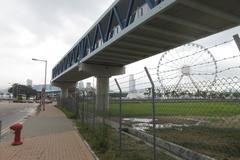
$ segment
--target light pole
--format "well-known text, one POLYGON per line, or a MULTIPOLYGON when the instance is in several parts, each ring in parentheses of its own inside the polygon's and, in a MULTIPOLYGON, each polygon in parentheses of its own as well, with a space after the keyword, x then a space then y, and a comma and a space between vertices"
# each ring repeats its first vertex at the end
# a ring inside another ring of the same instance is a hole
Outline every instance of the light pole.
MULTIPOLYGON (((12 85, 11 87, 12 83, 7 83, 10 85, 9 90, 12 86, 12 94, 13 96, 14 90, 13 86, 12 85)), ((14 98, 12 97, 11 97, 11 93, 9 91, 9 104, 11 100, 11 98, 14 98)))
POLYGON ((45 110, 45 102, 46 94, 45 96, 46 87, 46 83, 47 69, 47 60, 43 60, 34 58, 31 59, 34 61, 38 61, 46 63, 45 64, 45 73, 44 86, 42 91, 43 99, 41 96, 41 100, 43 105, 43 110, 45 110))

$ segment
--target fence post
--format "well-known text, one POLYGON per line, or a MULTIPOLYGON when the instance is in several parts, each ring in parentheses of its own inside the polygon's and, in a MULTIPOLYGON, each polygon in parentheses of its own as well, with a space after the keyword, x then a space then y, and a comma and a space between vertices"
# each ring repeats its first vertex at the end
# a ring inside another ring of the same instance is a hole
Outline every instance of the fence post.
POLYGON ((119 110, 120 114, 119 119, 119 142, 120 140, 119 144, 120 156, 122 152, 122 91, 120 86, 116 78, 114 79, 119 90, 120 95, 119 100, 119 110))
POLYGON ((148 67, 144 67, 145 70, 147 75, 152 87, 152 115, 153 131, 153 150, 154 154, 153 156, 154 160, 156 160, 156 135, 155 126, 156 128, 155 121, 155 86, 150 74, 149 73, 148 69, 146 68, 148 67))
POLYGON ((93 109, 93 130, 95 130, 96 118, 96 104, 95 97, 96 99, 95 93, 94 91, 92 97, 92 101, 93 105, 92 103, 93 107, 92 105, 93 109))
POLYGON ((86 115, 85 113, 86 117, 85 115, 87 125, 89 126, 90 125, 89 120, 89 95, 86 89, 86 106, 85 111, 86 115))
POLYGON ((235 42, 240 52, 240 38, 238 34, 237 34, 233 36, 235 42))
POLYGON ((1 141, 1 136, 2 132, 1 134, 2 126, 2 121, 0 119, 0 143, 1 141))
POLYGON ((78 122, 79 116, 79 93, 77 89, 75 91, 75 101, 76 115, 76 119, 78 122))
POLYGON ((81 116, 82 114, 81 119, 82 123, 84 123, 84 114, 85 100, 85 94, 83 89, 82 92, 83 96, 82 107, 82 111, 81 116))

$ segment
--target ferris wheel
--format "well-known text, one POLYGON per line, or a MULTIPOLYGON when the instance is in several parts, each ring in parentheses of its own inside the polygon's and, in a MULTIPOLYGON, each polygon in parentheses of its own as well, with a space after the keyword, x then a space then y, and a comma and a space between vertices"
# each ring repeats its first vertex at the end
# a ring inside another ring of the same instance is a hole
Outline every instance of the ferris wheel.
POLYGON ((199 90, 198 82, 208 81, 210 86, 214 85, 215 81, 216 81, 217 75, 218 70, 216 61, 213 55, 209 50, 198 44, 192 43, 187 44, 175 49, 170 50, 162 54, 159 61, 157 69, 157 74, 160 85, 163 90, 171 86, 172 89, 176 90, 181 88, 181 85, 186 84, 190 85, 194 90, 199 90))

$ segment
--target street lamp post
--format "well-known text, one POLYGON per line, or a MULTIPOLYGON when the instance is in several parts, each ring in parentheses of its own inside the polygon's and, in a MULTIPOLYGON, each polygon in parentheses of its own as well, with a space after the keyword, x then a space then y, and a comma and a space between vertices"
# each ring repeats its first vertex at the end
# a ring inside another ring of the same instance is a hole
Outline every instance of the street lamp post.
POLYGON ((46 88, 46 84, 47 70, 47 60, 44 60, 32 58, 33 61, 38 61, 46 63, 45 64, 45 71, 44 86, 42 91, 43 99, 41 95, 41 99, 43 106, 43 110, 45 110, 45 101, 46 95, 45 94, 46 88))
POLYGON ((11 93, 9 93, 9 102, 10 104, 10 100, 14 98, 13 96, 14 94, 14 89, 12 85, 11 87, 12 83, 7 83, 10 85, 9 90, 12 86, 12 96, 11 98, 11 93))

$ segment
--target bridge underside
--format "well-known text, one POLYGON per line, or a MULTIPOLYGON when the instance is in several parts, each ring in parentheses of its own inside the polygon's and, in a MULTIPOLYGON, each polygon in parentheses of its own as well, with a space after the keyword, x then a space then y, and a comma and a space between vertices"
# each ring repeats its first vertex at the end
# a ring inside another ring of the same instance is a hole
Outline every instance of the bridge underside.
MULTIPOLYGON (((112 66, 123 66, 143 59, 182 45, 199 39, 219 32, 240 25, 240 12, 239 8, 240 4, 240 0, 227 0, 229 1, 221 0, 178 0, 168 5, 169 6, 162 9, 158 6, 153 9, 151 17, 141 22, 135 26, 130 26, 121 31, 117 36, 98 49, 94 52, 88 55, 81 60, 80 63, 94 64, 112 66)), ((52 82, 78 81, 92 76, 90 73, 79 72, 77 63, 70 68, 55 79, 52 82)))
POLYGON ((236 4, 240 6, 240 2, 236 0, 225 1, 207 0, 180 0, 180 1, 165 11, 158 14, 156 16, 119 39, 114 43, 87 59, 81 62, 87 63, 123 66, 168 50, 213 34, 236 26, 240 24, 240 10, 236 4), (237 2, 231 4, 232 2, 237 2))
POLYGON ((54 84, 59 83, 75 83, 80 80, 88 78, 94 75, 87 73, 89 72, 79 71, 79 70, 77 66, 79 65, 77 65, 75 66, 69 70, 64 74, 60 76, 57 80, 51 82, 54 84))
MULTIPOLYGON (((77 64, 77 59, 74 59, 75 64, 72 64, 72 60, 68 59, 76 49, 76 44, 73 48, 59 63, 60 64, 68 64, 59 66, 67 66, 67 68, 61 69, 56 75, 54 72, 52 81, 53 85, 59 86, 63 92, 63 96, 67 96, 68 88, 75 85, 77 81, 93 76, 97 76, 97 87, 96 106, 99 111, 107 111, 109 104, 108 94, 109 86, 108 87, 109 78, 113 75, 123 74, 125 70, 123 66, 174 48, 182 45, 219 32, 240 25, 240 12, 239 8, 240 4, 240 0, 163 0, 161 3, 136 19, 132 23, 102 44, 86 55, 84 55, 77 64)), ((120 0, 115 2, 115 4, 122 3, 122 6, 129 1, 126 0, 120 0)), ((90 44, 89 38, 87 33, 88 44, 90 44)), ((124 9, 119 11, 124 13, 124 9)), ((145 2, 151 2, 149 0, 145 2)), ((117 26, 114 27, 116 30, 117 26)), ((139 2, 144 0, 139 0, 139 2)))

